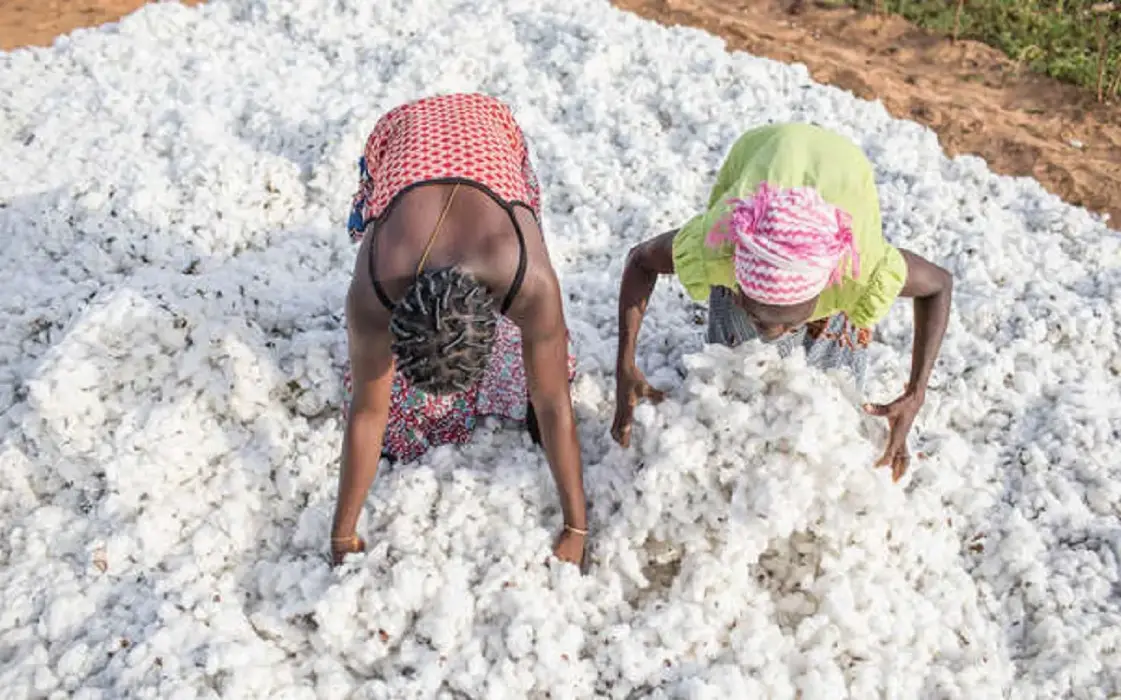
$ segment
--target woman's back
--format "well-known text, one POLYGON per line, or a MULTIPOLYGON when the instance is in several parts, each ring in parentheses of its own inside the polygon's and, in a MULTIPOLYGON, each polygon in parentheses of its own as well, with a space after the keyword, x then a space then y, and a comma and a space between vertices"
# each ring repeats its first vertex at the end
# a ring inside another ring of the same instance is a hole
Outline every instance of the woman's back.
POLYGON ((504 297, 515 278, 519 260, 519 239, 509 213, 487 195, 468 185, 431 185, 410 190, 403 194, 388 213, 383 223, 373 228, 372 233, 364 238, 358 257, 360 263, 355 271, 357 284, 369 291, 370 300, 386 306, 378 294, 378 287, 391 303, 400 298, 416 278, 422 259, 424 269, 436 269, 454 266, 477 278, 499 298, 504 297))

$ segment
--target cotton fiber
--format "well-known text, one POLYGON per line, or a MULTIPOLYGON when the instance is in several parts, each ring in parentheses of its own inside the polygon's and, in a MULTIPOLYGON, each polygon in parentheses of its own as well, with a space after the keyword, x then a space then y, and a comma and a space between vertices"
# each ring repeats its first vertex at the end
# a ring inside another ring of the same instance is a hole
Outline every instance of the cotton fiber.
POLYGON ((12 698, 316 698, 1112 698, 1121 693, 1121 461, 1121 276, 1118 235, 1099 218, 1063 203, 1030 180, 996 177, 975 157, 945 158, 933 133, 839 90, 813 84, 805 68, 727 52, 719 39, 695 30, 659 27, 598 0, 214 0, 196 8, 156 3, 114 24, 0 56, 0 515, 0 684, 12 698), (338 473, 345 338, 343 304, 356 253, 344 230, 363 144, 379 116, 405 100, 455 89, 487 92, 509 103, 526 133, 544 193, 543 229, 561 281, 579 374, 573 386, 590 506, 590 574, 548 559, 562 519, 546 459, 522 431, 487 421, 463 448, 440 447, 416 462, 381 469, 358 525, 369 551, 332 571, 326 558, 338 473), (877 331, 866 392, 761 346, 704 347, 704 312, 671 277, 660 280, 639 339, 638 363, 667 400, 639 407, 630 450, 611 442, 618 283, 628 247, 700 212, 723 156, 742 130, 779 119, 818 122, 855 140, 874 162, 888 240, 941 263, 956 276, 949 330, 912 438, 913 467, 900 484, 874 465, 888 433, 860 404, 894 400, 909 376, 911 304, 902 299, 877 331))

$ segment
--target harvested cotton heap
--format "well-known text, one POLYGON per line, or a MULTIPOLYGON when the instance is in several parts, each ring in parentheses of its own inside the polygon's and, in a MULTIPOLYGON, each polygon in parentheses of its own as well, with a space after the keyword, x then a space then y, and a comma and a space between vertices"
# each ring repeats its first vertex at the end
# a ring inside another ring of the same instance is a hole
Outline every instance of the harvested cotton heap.
POLYGON ((153 4, 116 25, 77 33, 52 47, 0 53, 0 476, 0 662, 0 683, 12 697, 439 697, 1108 698, 1121 692, 1120 467, 1111 450, 1121 435, 1121 304, 1118 236, 1098 218, 1062 203, 1031 180, 996 177, 975 158, 946 159, 932 133, 842 91, 813 84, 804 68, 726 52, 721 41, 697 31, 659 27, 597 0, 441 1, 215 0, 196 8, 153 4), (544 193, 543 229, 561 280, 578 365, 574 391, 593 527, 590 576, 545 561, 562 520, 545 459, 523 432, 487 422, 464 448, 443 448, 379 474, 359 526, 370 551, 333 572, 325 560, 337 479, 345 340, 342 307, 355 255, 344 229, 362 147, 377 117, 403 100, 450 90, 483 90, 510 103, 527 134, 544 193), (704 313, 670 277, 661 280, 640 335, 639 363, 668 401, 640 408, 630 451, 611 443, 618 274, 630 245, 681 223, 701 209, 725 152, 743 129, 776 120, 816 121, 854 139, 874 161, 888 239, 943 264, 956 275, 951 323, 913 439, 916 458, 901 484, 873 465, 885 440, 884 422, 860 414, 860 402, 895 399, 909 374, 911 304, 901 301, 877 331, 866 394, 758 348, 702 348, 704 313))

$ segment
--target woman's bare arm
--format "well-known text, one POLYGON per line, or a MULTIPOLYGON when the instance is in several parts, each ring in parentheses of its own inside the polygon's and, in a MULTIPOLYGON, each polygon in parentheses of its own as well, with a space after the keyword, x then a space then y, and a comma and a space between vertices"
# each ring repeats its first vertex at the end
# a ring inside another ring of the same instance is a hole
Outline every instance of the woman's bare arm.
POLYGON ((889 437, 883 454, 876 464, 892 467, 893 480, 899 480, 908 469, 910 456, 907 444, 907 436, 925 400, 925 394, 935 360, 938 355, 948 322, 952 295, 953 279, 948 271, 907 250, 900 250, 907 264, 907 278, 900 296, 914 298, 914 334, 911 371, 908 384, 901 396, 887 404, 871 404, 864 406, 867 413, 888 419, 889 437))
POLYGON ((901 292, 901 296, 914 299, 914 335, 911 372, 909 386, 912 391, 925 392, 934 363, 939 353, 947 325, 951 303, 953 279, 949 272, 913 252, 900 249, 907 264, 907 280, 901 292))
MULTIPOLYGON (((568 378, 568 334, 564 318, 560 285, 551 266, 541 265, 527 277, 519 293, 519 301, 511 316, 521 329, 523 357, 529 393, 537 418, 543 444, 561 503, 565 524, 580 531, 588 528, 580 446, 577 434, 568 378)), ((576 564, 582 557, 582 540, 566 548, 565 542, 572 539, 567 532, 559 543, 557 555, 576 564)))
POLYGON ((332 529, 333 558, 337 564, 343 555, 354 548, 336 545, 354 537, 357 523, 364 502, 378 470, 389 413, 390 397, 393 379, 393 359, 388 328, 365 316, 359 306, 357 287, 352 286, 347 298, 348 348, 351 368, 353 394, 344 436, 336 507, 332 529))
POLYGON ((646 398, 656 402, 662 400, 663 394, 649 385, 637 368, 636 355, 637 339, 648 303, 659 275, 674 273, 672 246, 677 229, 660 234, 633 247, 628 252, 620 285, 618 308, 618 338, 616 376, 616 410, 612 428, 613 438, 624 447, 629 446, 634 407, 640 399, 646 398))

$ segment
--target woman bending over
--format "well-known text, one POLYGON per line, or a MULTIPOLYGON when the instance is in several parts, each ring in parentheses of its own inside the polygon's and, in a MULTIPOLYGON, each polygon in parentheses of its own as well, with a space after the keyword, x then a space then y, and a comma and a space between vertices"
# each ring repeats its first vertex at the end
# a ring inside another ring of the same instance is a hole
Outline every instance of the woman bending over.
POLYGON ((873 326, 885 317, 897 297, 913 298, 915 327, 910 379, 900 397, 885 405, 864 405, 867 412, 887 419, 891 435, 877 466, 891 466, 894 481, 902 477, 910 461, 906 438, 924 401, 927 384, 945 332, 951 301, 952 277, 946 270, 911 252, 889 244, 883 237, 879 202, 871 165, 856 145, 829 130, 805 124, 777 124, 750 130, 737 140, 719 173, 706 210, 680 228, 649 239, 630 250, 621 283, 617 367, 617 405, 611 434, 623 446, 629 445, 634 408, 639 399, 661 400, 663 393, 650 386, 635 364, 636 341, 645 309, 659 274, 675 274, 694 300, 710 302, 706 341, 732 346, 754 338, 777 344, 781 355, 803 347, 809 363, 823 369, 849 369, 862 389, 873 326))
POLYGON ((344 382, 348 394, 341 474, 331 540, 333 562, 366 547, 354 528, 382 455, 394 460, 413 460, 435 445, 466 443, 481 416, 494 415, 526 422, 533 439, 543 445, 559 492, 565 525, 553 551, 563 561, 583 563, 586 520, 581 458, 569 390, 573 370, 559 284, 539 226, 539 190, 522 133, 507 105, 481 94, 455 94, 425 98, 396 107, 381 118, 369 137, 361 163, 361 182, 348 228, 353 239, 361 242, 346 303, 350 369, 344 382))

